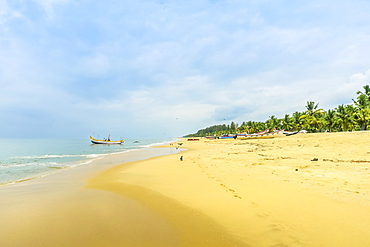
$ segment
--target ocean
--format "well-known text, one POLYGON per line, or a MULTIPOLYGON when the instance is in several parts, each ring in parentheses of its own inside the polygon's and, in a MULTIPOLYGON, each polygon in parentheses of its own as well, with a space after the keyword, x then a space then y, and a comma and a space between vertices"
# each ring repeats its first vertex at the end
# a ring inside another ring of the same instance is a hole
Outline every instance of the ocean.
POLYGON ((168 143, 176 140, 175 138, 171 139, 131 139, 125 140, 124 144, 106 145, 92 144, 89 139, 24 139, 0 138, 0 185, 4 185, 45 176, 55 173, 64 169, 86 164, 107 154, 127 152, 152 146, 168 143))

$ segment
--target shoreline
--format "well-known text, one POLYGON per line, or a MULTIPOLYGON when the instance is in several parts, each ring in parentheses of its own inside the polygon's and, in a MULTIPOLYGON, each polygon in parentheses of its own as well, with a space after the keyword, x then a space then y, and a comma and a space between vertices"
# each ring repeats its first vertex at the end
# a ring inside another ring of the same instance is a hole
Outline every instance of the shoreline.
MULTIPOLYGON (((31 172, 30 175, 25 175, 17 180, 8 181, 0 182, 0 187, 15 184, 22 183, 26 181, 37 179, 45 177, 61 172, 81 166, 86 166, 93 162, 100 159, 104 159, 108 155, 124 155, 125 153, 134 152, 157 146, 164 145, 173 141, 165 141, 163 142, 157 142, 136 146, 130 146, 126 149, 114 149, 110 152, 99 150, 94 151, 97 153, 90 153, 89 154, 90 150, 81 150, 82 152, 78 154, 76 153, 56 154, 42 154, 34 156, 35 159, 40 159, 40 157, 47 159, 49 157, 62 157, 62 159, 65 157, 85 157, 83 158, 78 158, 74 161, 55 161, 55 166, 48 165, 49 170, 47 171, 36 173, 38 172, 31 172)), ((32 158, 32 154, 28 157, 26 155, 19 158, 32 158)), ((21 163, 17 165, 28 165, 27 160, 25 163, 21 163)), ((89 146, 95 146, 98 144, 86 144, 89 146)), ((35 161, 43 163, 43 160, 39 160, 35 161)), ((5 160, 5 168, 7 164, 7 160, 5 160)), ((52 153, 56 150, 48 151, 52 153)), ((15 156, 15 160, 16 159, 20 157, 15 156)), ((31 169, 35 167, 31 167, 31 169)), ((12 173, 12 171, 9 172, 12 173)))
POLYGON ((73 172, 64 171, 44 179, 30 181, 9 187, 6 192, 0 187, 0 203, 0 217, 3 221, 0 230, 3 234, 0 241, 8 246, 24 245, 47 246, 244 246, 370 246, 370 217, 368 213, 370 208, 370 153, 367 142, 370 137, 370 132, 303 134, 269 139, 239 140, 213 140, 187 141, 183 138, 181 147, 169 145, 147 149, 154 155, 141 160, 121 155, 101 159, 95 166, 72 168, 73 172))
POLYGON ((96 158, 85 160, 70 166, 62 168, 58 171, 37 177, 12 182, 0 185, 0 192, 9 188, 16 187, 21 187, 23 188, 35 186, 39 184, 55 183, 59 178, 63 179, 71 175, 80 180, 87 180, 89 177, 115 166, 132 162, 143 160, 158 156, 169 155, 183 151, 183 149, 176 149, 170 148, 162 144, 155 146, 150 146, 138 149, 127 150, 119 152, 103 154, 96 158), (156 147, 163 147, 157 149, 156 147))
POLYGON ((150 147, 130 152, 106 155, 104 158, 95 160, 87 165, 74 167, 48 176, 0 187, 0 217, 3 221, 0 225, 0 241, 3 246, 117 246, 123 244, 130 246, 137 246, 138 242, 143 244, 132 231, 136 232, 145 231, 149 233, 148 244, 158 242, 157 235, 171 242, 177 241, 173 236, 172 230, 165 221, 149 210, 143 207, 132 200, 104 192, 85 188, 87 179, 94 176, 107 169, 126 162, 130 162, 162 155, 169 155, 181 151, 170 148, 163 148, 159 149, 150 147), (163 225, 160 229, 150 232, 148 220, 163 225), (123 219, 129 223, 122 222, 118 219, 123 219), (129 232, 130 237, 124 232, 129 232), (125 240, 122 236, 129 237, 125 240))
POLYGON ((172 142, 167 139, 141 139, 135 142, 129 141, 122 145, 100 145, 92 144, 84 139, 30 139, 24 140, 20 138, 14 138, 9 141, 9 146, 5 145, 8 143, 7 139, 0 138, 1 144, 5 150, 0 157, 0 186, 4 186, 44 177, 79 166, 83 166, 87 165, 95 160, 111 154, 122 154, 128 152, 144 149, 152 146, 161 145, 172 142), (28 147, 32 145, 35 147, 28 147))

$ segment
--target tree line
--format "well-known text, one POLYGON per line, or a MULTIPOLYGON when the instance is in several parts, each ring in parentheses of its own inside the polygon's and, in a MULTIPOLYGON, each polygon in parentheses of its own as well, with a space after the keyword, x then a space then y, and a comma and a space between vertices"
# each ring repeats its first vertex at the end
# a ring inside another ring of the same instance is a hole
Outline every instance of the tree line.
POLYGON ((270 118, 264 122, 252 121, 246 121, 239 125, 239 124, 233 122, 229 125, 224 124, 211 126, 200 130, 196 133, 187 135, 186 137, 201 137, 213 135, 219 136, 225 134, 248 133, 254 133, 269 129, 282 129, 286 131, 292 131, 305 130, 310 133, 321 132, 333 132, 348 131, 367 130, 370 122, 370 86, 368 85, 363 86, 363 91, 357 91, 357 99, 352 99, 353 103, 346 105, 342 104, 333 109, 326 110, 319 108, 319 104, 309 100, 305 106, 306 110, 302 112, 297 111, 291 114, 287 114, 282 118, 278 118, 274 115, 268 117, 270 118))

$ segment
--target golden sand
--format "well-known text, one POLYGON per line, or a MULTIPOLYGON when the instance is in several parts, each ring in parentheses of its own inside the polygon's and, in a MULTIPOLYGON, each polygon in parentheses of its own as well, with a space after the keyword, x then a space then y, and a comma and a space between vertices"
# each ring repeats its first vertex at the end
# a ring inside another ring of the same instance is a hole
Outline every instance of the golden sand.
POLYGON ((142 205, 154 211, 170 223, 184 241, 184 246, 370 246, 370 152, 368 143, 370 132, 344 133, 301 134, 287 137, 283 136, 272 139, 240 140, 217 140, 183 141, 183 147, 189 150, 179 154, 151 159, 128 165, 124 164, 107 171, 89 181, 89 187, 111 191, 136 200, 142 205))
MULTIPOLYGON (((370 132, 299 134, 287 137, 283 136, 270 139, 238 140, 213 140, 187 141, 183 138, 181 147, 188 150, 179 153, 126 163, 102 171, 86 173, 82 176, 66 178, 65 172, 61 172, 58 178, 63 182, 48 190, 49 181, 39 187, 36 194, 29 191, 21 193, 17 190, 0 191, 0 216, 2 220, 0 227, 0 242, 5 246, 370 246, 370 152, 368 143, 370 132), (72 180, 78 184, 70 185, 72 180)), ((170 145, 174 150, 178 145, 170 145)))

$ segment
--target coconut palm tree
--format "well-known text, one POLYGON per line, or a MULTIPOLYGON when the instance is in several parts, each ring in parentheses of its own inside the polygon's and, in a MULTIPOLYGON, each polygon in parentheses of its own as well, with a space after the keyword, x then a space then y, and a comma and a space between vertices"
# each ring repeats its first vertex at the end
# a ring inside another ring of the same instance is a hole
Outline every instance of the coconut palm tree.
POLYGON ((250 133, 254 133, 262 131, 266 128, 265 123, 261 122, 249 121, 246 123, 247 127, 247 132, 250 133))
POLYGON ((354 117, 355 113, 355 107, 352 105, 342 105, 344 104, 340 105, 336 108, 336 114, 337 116, 336 123, 341 131, 344 131, 355 130, 358 125, 357 125, 354 117))
POLYGON ((370 102, 370 87, 369 85, 365 85, 364 87, 363 85, 364 92, 360 91, 357 92, 358 95, 365 95, 370 102))
POLYGON ((323 125, 323 122, 322 117, 325 112, 322 108, 318 109, 318 104, 316 104, 312 101, 308 101, 306 106, 306 110, 302 116, 299 118, 303 120, 303 126, 309 131, 316 132, 321 129, 322 129, 323 125))
POLYGON ((281 121, 282 129, 289 131, 293 130, 294 126, 293 118, 290 117, 289 114, 285 114, 284 118, 281 121))
POLYGON ((266 121, 267 128, 271 130, 276 129, 280 129, 281 127, 280 121, 276 116, 272 115, 271 117, 270 115, 270 119, 266 121))
POLYGON ((336 117, 336 112, 335 110, 331 110, 329 109, 324 115, 323 117, 325 126, 325 129, 329 131, 330 132, 334 131, 335 129, 336 124, 336 120, 337 116, 336 117))
POLYGON ((301 116, 305 114, 297 111, 293 113, 292 116, 293 127, 292 130, 294 131, 301 130, 301 129, 303 126, 302 119, 301 121, 301 116))
POLYGON ((238 129, 238 133, 242 133, 247 132, 248 128, 248 127, 244 122, 238 129))
POLYGON ((353 101, 356 107, 356 112, 354 117, 361 128, 363 130, 367 130, 367 127, 369 123, 370 117, 370 101, 367 95, 362 93, 360 94, 359 94, 356 101, 354 99, 353 101))

